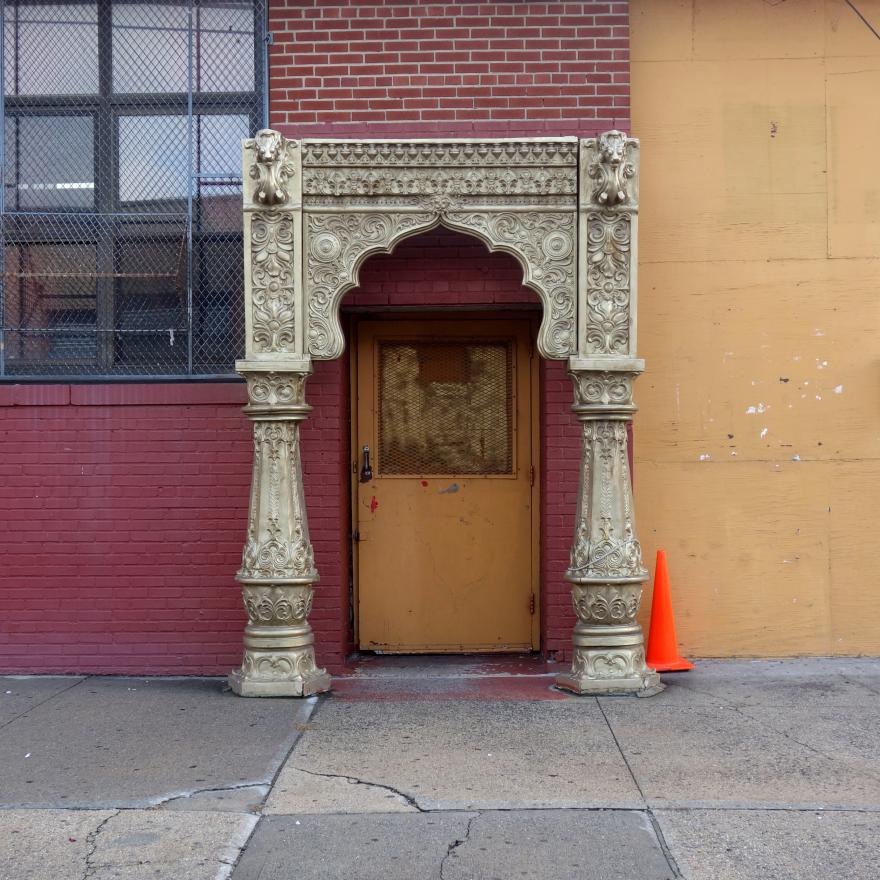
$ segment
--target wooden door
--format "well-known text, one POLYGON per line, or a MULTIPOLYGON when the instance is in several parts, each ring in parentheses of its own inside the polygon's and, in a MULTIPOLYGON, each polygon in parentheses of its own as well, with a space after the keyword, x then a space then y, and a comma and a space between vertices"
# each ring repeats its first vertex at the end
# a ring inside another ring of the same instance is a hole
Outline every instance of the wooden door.
POLYGON ((359 647, 363 649, 405 653, 528 650, 537 647, 537 585, 536 520, 534 507, 533 352, 529 320, 363 321, 358 329, 355 519, 359 647), (369 446, 371 473, 364 473, 363 446, 369 446))

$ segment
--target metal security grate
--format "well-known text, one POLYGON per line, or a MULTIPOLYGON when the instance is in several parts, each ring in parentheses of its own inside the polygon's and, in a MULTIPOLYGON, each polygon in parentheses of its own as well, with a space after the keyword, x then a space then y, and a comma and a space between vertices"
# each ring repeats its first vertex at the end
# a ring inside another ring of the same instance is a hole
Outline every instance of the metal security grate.
POLYGON ((4 2, 2 26, 3 127, 2 256, 0 376, 228 375, 243 350, 243 260, 241 226, 241 140, 265 125, 265 2, 31 2, 4 2))
POLYGON ((513 473, 513 417, 512 344, 502 341, 418 342, 381 343, 379 349, 379 443, 378 470, 381 475, 498 475, 513 473))

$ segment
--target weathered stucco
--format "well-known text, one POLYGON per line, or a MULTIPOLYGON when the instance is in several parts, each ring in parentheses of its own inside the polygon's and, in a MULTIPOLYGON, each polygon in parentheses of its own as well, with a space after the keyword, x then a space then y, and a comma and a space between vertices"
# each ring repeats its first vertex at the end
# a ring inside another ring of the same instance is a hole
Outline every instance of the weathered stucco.
MULTIPOLYGON (((639 386, 640 413, 635 438, 637 509, 646 560, 661 546, 669 553, 678 634, 684 652, 703 656, 877 653, 880 649, 880 559, 876 539, 876 503, 880 479, 880 182, 875 151, 880 135, 880 41, 845 2, 803 2, 634 0, 632 7, 633 127, 642 143, 639 331, 648 371, 639 386)), ((880 30, 879 0, 859 0, 859 12, 880 30)))

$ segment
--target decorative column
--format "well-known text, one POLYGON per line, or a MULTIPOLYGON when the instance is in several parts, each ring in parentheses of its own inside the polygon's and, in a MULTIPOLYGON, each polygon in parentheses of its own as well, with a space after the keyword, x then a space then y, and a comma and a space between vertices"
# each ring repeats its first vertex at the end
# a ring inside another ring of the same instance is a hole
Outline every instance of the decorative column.
POLYGON ((579 208, 578 355, 569 359, 569 371, 574 384, 574 411, 582 426, 583 448, 575 532, 566 579, 572 584, 572 599, 577 622, 574 628, 572 670, 557 677, 556 685, 579 694, 655 693, 662 689, 658 674, 646 666, 643 634, 637 618, 644 582, 648 579, 635 529, 632 488, 628 457, 628 426, 636 409, 632 399, 632 384, 645 366, 635 355, 637 178, 638 141, 614 130, 595 139, 582 141, 579 208))
POLYGON ((302 235, 300 145, 266 129, 244 145, 245 188, 244 199, 246 357, 235 366, 247 380, 249 403, 243 409, 253 423, 254 455, 247 537, 237 581, 241 582, 247 615, 242 666, 228 676, 232 691, 243 696, 306 696, 330 689, 330 676, 315 664, 313 633, 308 621, 317 576, 309 537, 302 480, 299 426, 311 409, 305 402, 305 383, 311 372, 311 360, 303 352, 300 246, 302 235))

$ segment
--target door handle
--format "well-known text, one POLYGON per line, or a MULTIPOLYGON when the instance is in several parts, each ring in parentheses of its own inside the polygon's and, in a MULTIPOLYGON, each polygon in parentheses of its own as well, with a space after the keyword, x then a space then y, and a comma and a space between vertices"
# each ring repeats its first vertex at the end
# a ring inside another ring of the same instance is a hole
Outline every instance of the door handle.
POLYGON ((370 450, 368 445, 363 445, 363 462, 359 479, 360 483, 366 483, 372 480, 373 474, 370 462, 370 450))

